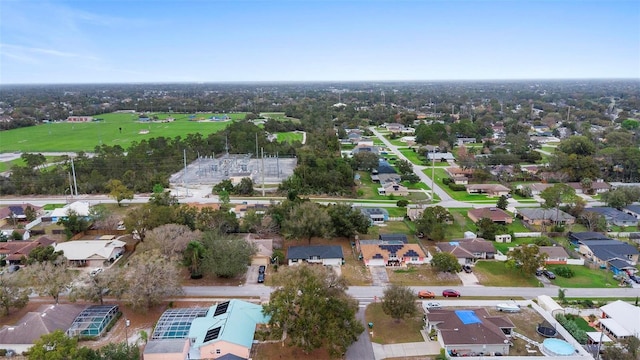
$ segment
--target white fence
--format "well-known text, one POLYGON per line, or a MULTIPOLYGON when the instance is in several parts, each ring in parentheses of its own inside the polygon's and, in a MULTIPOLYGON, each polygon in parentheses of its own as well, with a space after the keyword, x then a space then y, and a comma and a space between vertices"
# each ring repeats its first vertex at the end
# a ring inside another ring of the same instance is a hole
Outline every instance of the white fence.
POLYGON ((518 238, 529 237, 541 237, 543 233, 539 232, 517 232, 519 233, 514 233, 514 237, 518 238))
POLYGON ((39 217, 37 219, 31 222, 26 225, 25 224, 25 229, 29 230, 34 227, 42 223, 42 219, 43 218, 39 217))
POLYGON ((567 259, 567 265, 583 265, 585 264, 585 260, 583 259, 567 259))

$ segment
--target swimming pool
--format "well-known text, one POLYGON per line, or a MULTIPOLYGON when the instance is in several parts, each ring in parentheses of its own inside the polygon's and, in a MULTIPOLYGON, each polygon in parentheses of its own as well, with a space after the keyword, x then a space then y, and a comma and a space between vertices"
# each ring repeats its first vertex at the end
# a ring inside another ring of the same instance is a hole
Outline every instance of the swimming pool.
POLYGON ((567 356, 575 354, 575 349, 572 345, 565 341, 558 339, 550 338, 543 341, 542 348, 542 352, 549 356, 567 356))

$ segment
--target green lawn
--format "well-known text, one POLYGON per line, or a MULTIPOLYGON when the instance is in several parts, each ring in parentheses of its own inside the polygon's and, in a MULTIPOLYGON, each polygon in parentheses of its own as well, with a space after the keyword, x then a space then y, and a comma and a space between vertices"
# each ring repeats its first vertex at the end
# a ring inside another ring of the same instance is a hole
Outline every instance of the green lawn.
POLYGON ((293 144, 293 142, 302 142, 303 138, 303 134, 302 133, 294 132, 283 132, 279 133, 276 133, 278 142, 287 142, 291 144, 293 144))
MULTIPOLYGON (((134 142, 152 138, 163 137, 173 138, 177 136, 184 138, 191 133, 200 133, 205 137, 227 127, 232 122, 201 122, 189 120, 189 115, 183 114, 156 114, 159 118, 174 117, 176 121, 170 122, 137 122, 137 115, 126 113, 110 113, 93 116, 103 120, 86 123, 69 123, 65 122, 44 124, 0 132, 0 152, 14 152, 19 151, 28 152, 63 151, 83 151, 92 152, 95 147, 102 144, 111 145, 119 145, 126 149, 134 142), (143 130, 149 133, 141 134, 143 130)), ((245 117, 245 113, 235 113, 227 115, 234 120, 239 120, 245 117)), ((197 118, 205 119, 217 114, 197 114, 197 118)))
MULTIPOLYGON (((5 162, 0 162, 0 172, 8 171, 12 168, 10 167, 17 166, 15 165, 22 166, 26 164, 22 158, 18 158, 11 161, 5 162)), ((63 158, 60 156, 45 156, 47 164, 54 163, 59 161, 63 158)))
POLYGON ((506 255, 510 248, 516 247, 525 244, 530 244, 534 243, 535 239, 536 238, 513 238, 511 243, 500 243, 494 242, 494 247, 501 252, 501 253, 506 255))
POLYGON ((426 158, 425 157, 420 155, 418 152, 414 152, 412 149, 408 148, 409 149, 400 149, 400 152, 412 163, 418 165, 425 165, 426 158))
POLYGON ((583 318, 578 316, 575 317, 571 320, 577 324, 579 328, 587 332, 592 332, 597 330, 590 326, 589 326, 588 322, 583 318))
POLYGON ((454 224, 448 226, 447 232, 447 236, 454 239, 457 238, 464 238, 464 231, 471 231, 476 232, 476 227, 474 223, 467 217, 467 213, 470 208, 453 208, 448 210, 454 217, 454 224))
MULTIPOLYGON (((497 202, 497 198, 494 199, 482 194, 470 194, 465 191, 455 191, 451 190, 448 186, 443 184, 443 179, 449 177, 445 170, 441 168, 435 168, 435 182, 439 184, 442 189, 454 199, 460 201, 468 202, 479 201, 493 201, 497 202)), ((422 171, 428 176, 431 176, 432 172, 432 169, 426 169, 422 171)))
POLYGON ((282 121, 284 122, 289 121, 297 123, 300 123, 300 120, 296 118, 288 117, 286 116, 284 112, 272 112, 268 113, 260 113, 260 116, 264 118, 271 119, 278 121, 282 121))
MULTIPOLYGON (((613 273, 611 271, 602 269, 590 269, 585 266, 574 265, 569 267, 576 274, 571 278, 564 278, 560 276, 556 276, 556 279, 550 281, 555 285, 565 288, 605 288, 609 287, 613 288, 617 287, 618 283, 613 277, 613 273)), ((558 266, 548 266, 549 270, 553 271, 558 266)))
POLYGON ((365 330, 373 333, 371 341, 381 344, 391 344, 411 342, 422 342, 424 340, 420 332, 424 324, 422 318, 422 314, 419 309, 416 313, 417 315, 411 318, 400 321, 391 318, 383 312, 381 303, 379 302, 368 305, 365 311, 365 315, 366 323, 372 323, 374 328, 365 330))
POLYGON ((514 287, 541 287, 542 285, 538 279, 533 275, 524 275, 518 271, 506 267, 506 262, 494 261, 478 261, 474 268, 474 272, 482 285, 487 286, 514 287))

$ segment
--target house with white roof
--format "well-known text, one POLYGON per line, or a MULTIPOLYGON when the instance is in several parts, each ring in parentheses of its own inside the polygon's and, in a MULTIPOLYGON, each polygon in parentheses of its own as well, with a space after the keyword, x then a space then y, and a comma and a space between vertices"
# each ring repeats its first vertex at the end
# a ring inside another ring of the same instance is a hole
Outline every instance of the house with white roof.
POLYGON ((125 252, 125 242, 118 240, 79 240, 75 241, 71 241, 55 244, 55 251, 63 251, 64 257, 68 259, 72 266, 83 267, 98 267, 103 266, 105 262, 113 262, 125 252))
POLYGON ((600 326, 607 333, 617 339, 628 338, 626 337, 634 336, 640 338, 640 308, 624 301, 618 300, 599 308, 602 312, 602 317, 599 321, 600 326))
POLYGON ((59 219, 68 217, 70 211, 72 211, 76 214, 81 217, 89 217, 90 213, 90 206, 89 202, 78 201, 68 204, 61 208, 57 208, 52 211, 50 215, 52 222, 57 222, 59 219))

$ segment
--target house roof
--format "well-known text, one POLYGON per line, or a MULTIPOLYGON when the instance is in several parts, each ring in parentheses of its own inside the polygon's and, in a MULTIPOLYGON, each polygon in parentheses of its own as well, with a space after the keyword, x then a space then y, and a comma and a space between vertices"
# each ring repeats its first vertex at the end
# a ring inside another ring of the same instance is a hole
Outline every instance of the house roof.
POLYGON ((94 257, 101 258, 107 260, 111 255, 114 249, 119 248, 124 248, 126 244, 125 242, 118 240, 86 240, 88 241, 79 240, 77 241, 69 241, 57 244, 55 247, 55 251, 63 250, 63 255, 69 260, 85 260, 94 257))
POLYGON ((468 211, 468 215, 473 217, 477 220, 484 218, 488 218, 494 222, 498 221, 502 222, 512 218, 512 216, 503 210, 499 208, 493 207, 487 207, 483 208, 472 209, 468 211))
POLYGON ((388 215, 388 211, 386 209, 380 208, 360 208, 360 211, 366 215, 368 216, 375 215, 388 215))
POLYGON ((420 246, 417 244, 399 244, 371 243, 361 243, 360 248, 363 258, 364 259, 381 259, 388 260, 391 254, 395 254, 398 258, 415 257, 426 258, 427 256, 420 246))
POLYGON ((506 317, 492 316, 484 309, 480 308, 471 310, 449 310, 441 309, 429 310, 427 317, 429 322, 436 322, 445 345, 468 344, 498 344, 503 345, 508 339, 500 328, 513 328, 516 326, 506 317), (467 318, 472 318, 475 320, 470 322, 467 318))
POLYGON ((19 260, 24 256, 26 257, 33 249, 39 246, 46 246, 55 244, 55 241, 50 239, 46 237, 42 237, 38 239, 32 241, 21 240, 23 241, 12 241, 8 242, 0 243, 0 254, 6 255, 6 259, 10 261, 15 261, 19 260))
POLYGON ((503 185, 499 184, 470 184, 464 186, 469 190, 476 190, 491 191, 495 192, 502 191, 509 191, 511 190, 507 187, 503 185))
POLYGON ((191 325, 188 337, 194 339, 193 346, 198 347, 207 344, 219 341, 223 341, 242 346, 246 348, 251 348, 253 342, 256 324, 267 324, 270 318, 264 315, 262 306, 237 299, 233 299, 228 301, 212 306, 205 317, 201 317, 194 319, 191 325))
POLYGON ((541 192, 548 188, 553 186, 553 184, 545 183, 533 183, 531 184, 526 184, 522 186, 524 187, 528 187, 533 191, 541 192))
POLYGON ((637 222, 637 219, 632 215, 611 207, 590 207, 583 210, 587 212, 592 212, 600 214, 611 220, 616 221, 637 222))
POLYGON ((317 245, 313 246, 290 246, 287 251, 287 259, 309 259, 317 255, 320 259, 339 258, 344 258, 342 247, 338 245, 317 245))
POLYGON ((386 234, 379 234, 379 240, 386 241, 400 241, 404 243, 408 243, 408 239, 406 234, 398 233, 390 233, 386 234))
POLYGON ((13 326, 3 326, 0 330, 0 344, 32 344, 43 335, 48 334, 56 330, 61 330, 66 331, 71 325, 75 319, 87 306, 79 304, 59 304, 55 305, 42 305, 36 311, 28 313, 23 317, 13 326))
POLYGON ((569 235, 569 238, 579 242, 581 241, 588 240, 612 240, 605 235, 601 233, 595 232, 569 232, 568 237, 569 235))
POLYGON ((640 333, 640 308, 624 301, 617 300, 599 308, 610 318, 616 321, 620 326, 636 336, 640 333))
POLYGON ((397 173, 395 169, 386 161, 382 160, 379 161, 378 170, 378 174, 395 174, 397 173))
POLYGON ((617 240, 612 239, 608 240, 589 240, 581 241, 581 243, 589 248, 597 258, 606 261, 615 258, 625 258, 629 255, 634 255, 639 254, 639 251, 633 246, 627 243, 617 240))
POLYGON ((607 261, 610 265, 611 266, 616 268, 620 270, 627 269, 635 269, 635 266, 631 265, 628 261, 622 259, 616 258, 612 258, 614 259, 610 259, 607 261))
POLYGON ((146 344, 144 350, 144 354, 162 354, 181 353, 184 351, 186 344, 189 340, 185 338, 181 339, 163 339, 149 340, 146 344))
POLYGON ((72 210, 79 216, 89 216, 90 212, 90 206, 89 202, 76 201, 61 208, 57 208, 53 210, 50 216, 53 217, 64 217, 68 216, 68 210, 72 210))
POLYGON ((450 253, 454 255, 458 258, 467 258, 474 257, 473 253, 495 253, 495 248, 492 242, 486 240, 481 238, 475 238, 471 239, 463 239, 453 240, 449 242, 439 242, 436 246, 440 251, 450 253))
POLYGON ((629 205, 625 207, 625 209, 635 213, 640 214, 640 205, 629 205))
POLYGON ((548 255, 548 259, 569 258, 569 256, 564 247, 560 246, 540 246, 539 248, 539 252, 541 253, 545 253, 548 255))
POLYGON ((4 207, 0 207, 0 219, 11 217, 12 212, 16 217, 22 217, 26 214, 24 212, 28 206, 33 209, 37 212, 41 211, 42 207, 34 205, 27 203, 23 204, 10 204, 4 207))
POLYGON ((437 160, 439 161, 443 159, 446 160, 455 160, 455 158, 453 154, 449 152, 444 153, 436 152, 437 153, 431 152, 427 152, 426 155, 428 156, 426 156, 428 160, 437 160))
POLYGON ((556 209, 530 208, 519 208, 518 213, 527 218, 533 220, 543 220, 560 221, 575 220, 574 217, 560 210, 556 211, 556 209))

